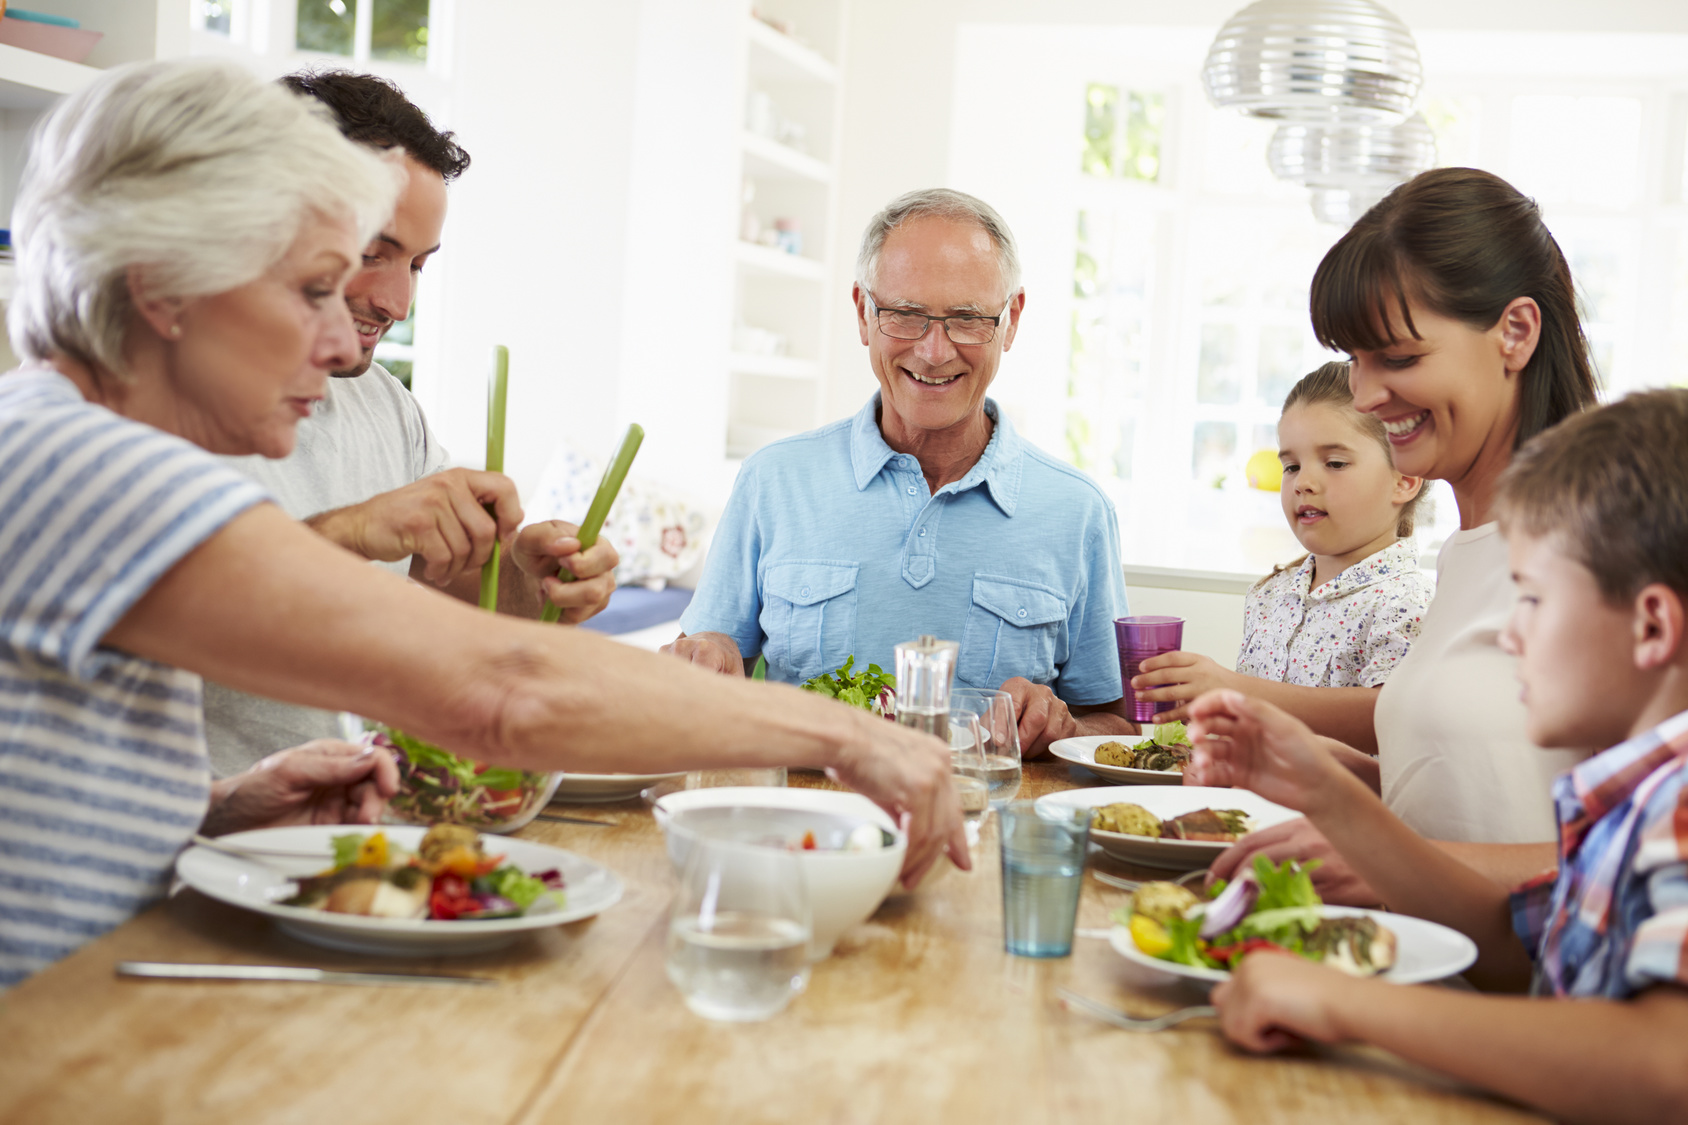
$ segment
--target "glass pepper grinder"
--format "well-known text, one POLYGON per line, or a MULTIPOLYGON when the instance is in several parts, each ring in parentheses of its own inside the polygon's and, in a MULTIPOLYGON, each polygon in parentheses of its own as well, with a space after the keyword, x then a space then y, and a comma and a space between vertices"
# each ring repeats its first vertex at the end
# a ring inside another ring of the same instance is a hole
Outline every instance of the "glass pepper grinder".
POLYGON ((958 642, 941 640, 929 635, 922 635, 915 640, 894 646, 897 683, 897 722, 948 741, 950 695, 959 649, 958 642))

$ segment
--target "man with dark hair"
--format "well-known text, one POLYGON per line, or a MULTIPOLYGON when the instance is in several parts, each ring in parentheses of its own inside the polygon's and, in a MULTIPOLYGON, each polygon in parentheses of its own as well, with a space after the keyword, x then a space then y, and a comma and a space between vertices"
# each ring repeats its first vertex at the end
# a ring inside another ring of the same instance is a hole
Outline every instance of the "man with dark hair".
MULTIPOLYGON (((374 360, 374 347, 393 324, 409 316, 416 277, 439 247, 447 205, 446 186, 470 165, 469 155, 388 80, 344 71, 293 74, 281 80, 288 88, 326 104, 347 137, 378 149, 399 151, 405 182, 391 219, 364 251, 362 268, 345 289, 362 352, 355 368, 334 373, 325 398, 299 427, 295 451, 285 459, 231 458, 232 463, 266 487, 288 513, 348 550, 472 603, 479 599, 479 571, 496 541, 507 544, 512 565, 500 567, 499 611, 535 617, 548 598, 563 608, 563 621, 577 623, 602 609, 613 589, 617 554, 606 541, 582 553, 572 525, 556 520, 517 530, 523 516, 514 484, 502 474, 449 468, 449 459, 408 390, 374 360), (578 580, 565 584, 556 577, 563 566, 578 580)), ((205 686, 206 733, 214 769, 220 777, 246 768, 276 750, 339 734, 336 715, 239 693, 208 681, 205 686)))

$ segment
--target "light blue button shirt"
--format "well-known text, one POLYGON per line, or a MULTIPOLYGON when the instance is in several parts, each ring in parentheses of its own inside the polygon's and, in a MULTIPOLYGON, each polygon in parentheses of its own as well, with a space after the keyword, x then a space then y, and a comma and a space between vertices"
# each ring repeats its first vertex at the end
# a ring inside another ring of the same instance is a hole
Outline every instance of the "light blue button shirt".
POLYGON ((960 642, 957 680, 970 686, 995 687, 1015 675, 1049 686, 1068 704, 1097 705, 1120 699, 1121 683, 1112 620, 1127 613, 1116 516, 1109 500, 1088 477, 1022 440, 989 398, 984 407, 997 424, 986 450, 966 476, 931 495, 916 458, 892 450, 878 429, 878 394, 854 418, 771 444, 746 459, 714 538, 701 583, 681 622, 685 633, 719 632, 733 637, 745 656, 765 655, 768 679, 796 683, 839 668, 848 656, 894 670, 893 645, 926 634, 960 642))

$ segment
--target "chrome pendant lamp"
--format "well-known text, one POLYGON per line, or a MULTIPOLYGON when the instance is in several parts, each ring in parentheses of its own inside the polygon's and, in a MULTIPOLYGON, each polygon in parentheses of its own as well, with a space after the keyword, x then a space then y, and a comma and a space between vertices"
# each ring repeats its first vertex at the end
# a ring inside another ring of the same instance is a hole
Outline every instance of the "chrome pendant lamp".
POLYGON ((1411 112, 1422 84, 1422 66, 1417 46, 1405 23, 1373 0, 1260 0, 1236 13, 1222 28, 1211 45, 1203 69, 1203 83, 1213 104, 1270 119, 1319 122, 1335 116, 1343 120, 1398 120, 1411 112))
POLYGON ((1269 144, 1268 162, 1277 177, 1311 188, 1313 212, 1320 221, 1349 225, 1395 185, 1436 164, 1435 138, 1422 116, 1412 112, 1422 84, 1422 65, 1416 43, 1403 21, 1372 0, 1259 0, 1230 18, 1209 48, 1202 80, 1213 105, 1281 123, 1269 144))

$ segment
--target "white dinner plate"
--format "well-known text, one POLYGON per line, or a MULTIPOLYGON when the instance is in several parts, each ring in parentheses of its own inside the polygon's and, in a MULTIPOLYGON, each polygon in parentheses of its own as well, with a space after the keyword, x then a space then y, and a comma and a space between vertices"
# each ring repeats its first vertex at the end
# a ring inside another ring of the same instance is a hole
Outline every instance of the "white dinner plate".
POLYGON ((606 803, 637 798, 643 790, 664 781, 685 778, 685 772, 654 774, 590 774, 565 772, 551 800, 558 803, 606 803))
MULTIPOLYGON (((1251 831, 1294 819, 1302 814, 1273 803, 1247 790, 1188 786, 1125 786, 1067 790, 1039 797, 1038 804, 1091 809, 1117 803, 1137 804, 1162 820, 1206 808, 1242 810, 1248 817, 1251 831)), ((1217 842, 1160 839, 1091 829, 1090 838, 1109 855, 1128 862, 1161 869, 1187 871, 1208 867, 1230 845, 1217 842)))
MULTIPOLYGON (((1433 922, 1409 916, 1364 909, 1325 905, 1319 908, 1322 915, 1328 917, 1369 916, 1394 933, 1397 940, 1396 963, 1379 978, 1401 984, 1414 984, 1440 980, 1457 975, 1475 962, 1477 951, 1475 943, 1464 934, 1433 922)), ((1203 982, 1218 982, 1229 978, 1230 972, 1168 961, 1153 957, 1138 949, 1126 926, 1116 925, 1110 931, 1109 942, 1115 951, 1133 962, 1170 975, 1203 982)))
POLYGON ((1104 778, 1126 785, 1164 785, 1177 786, 1182 784, 1182 772, 1178 770, 1160 771, 1123 767, 1095 762, 1095 750, 1107 742, 1121 742, 1128 746, 1143 740, 1143 736, 1083 736, 1063 739, 1051 743, 1049 749, 1056 757, 1081 766, 1104 778))
MULTIPOLYGON (((321 855, 320 859, 273 856, 238 857, 199 846, 190 847, 177 859, 176 872, 186 884, 211 898, 265 915, 284 932, 310 943, 350 952, 419 957, 487 952, 514 942, 524 932, 588 918, 614 905, 623 895, 623 881, 609 869, 560 848, 510 837, 485 837, 485 848, 531 874, 556 869, 562 873, 566 900, 564 907, 534 912, 514 918, 473 921, 400 920, 333 913, 279 905, 298 890, 293 877, 320 872, 331 865, 331 837, 352 832, 369 833, 378 830, 369 826, 300 826, 235 833, 218 838, 230 845, 321 855)), ((380 828, 397 846, 414 851, 426 830, 420 827, 387 826, 380 828)))

